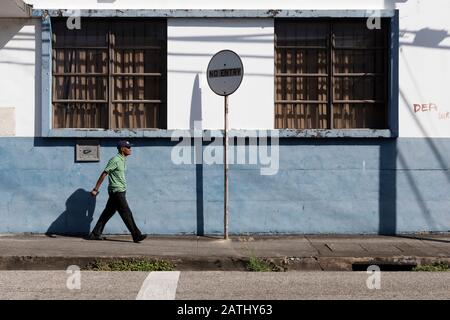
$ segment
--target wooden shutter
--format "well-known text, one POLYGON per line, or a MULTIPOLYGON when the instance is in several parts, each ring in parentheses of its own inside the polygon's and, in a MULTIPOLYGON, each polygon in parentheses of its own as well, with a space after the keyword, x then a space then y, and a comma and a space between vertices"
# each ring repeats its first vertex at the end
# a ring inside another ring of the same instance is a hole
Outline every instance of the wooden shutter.
POLYGON ((386 38, 387 25, 383 24, 381 29, 367 29, 366 20, 333 22, 333 71, 334 75, 333 92, 333 128, 387 128, 387 122, 387 98, 386 94, 387 82, 386 38))
POLYGON ((165 107, 166 95, 165 77, 166 71, 166 30, 164 21, 132 20, 134 21, 121 20, 113 23, 112 34, 112 47, 114 56, 113 79, 112 119, 111 124, 112 128, 160 128, 165 127, 166 117, 165 107))
POLYGON ((301 20, 276 20, 275 27, 276 38, 275 45, 275 128, 306 129, 374 128, 379 129, 387 127, 387 39, 388 24, 383 20, 382 29, 369 30, 365 19, 327 20, 303 19, 301 20))
POLYGON ((53 36, 53 128, 103 128, 107 129, 144 128, 166 128, 166 20, 130 19, 92 19, 86 18, 81 20, 81 29, 68 30, 65 19, 56 19, 52 22, 53 36))
POLYGON ((107 96, 108 84, 107 78, 108 74, 108 61, 107 57, 108 49, 106 38, 106 23, 99 21, 82 20, 82 29, 69 30, 66 25, 66 19, 52 21, 53 40, 53 128, 107 128, 108 114, 107 96))
POLYGON ((275 114, 275 128, 327 128, 328 74, 327 70, 328 56, 327 52, 328 40, 327 24, 320 22, 290 22, 276 23, 276 45, 275 49, 276 59, 276 70, 275 85, 276 89, 275 114))

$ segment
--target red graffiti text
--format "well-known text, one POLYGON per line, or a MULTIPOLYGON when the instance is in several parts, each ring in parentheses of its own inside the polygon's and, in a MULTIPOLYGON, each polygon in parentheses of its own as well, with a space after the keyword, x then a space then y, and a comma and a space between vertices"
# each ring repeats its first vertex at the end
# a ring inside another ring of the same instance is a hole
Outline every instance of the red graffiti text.
POLYGON ((421 112, 438 112, 438 108, 436 104, 432 103, 428 103, 430 104, 415 104, 413 105, 414 109, 414 113, 421 112))

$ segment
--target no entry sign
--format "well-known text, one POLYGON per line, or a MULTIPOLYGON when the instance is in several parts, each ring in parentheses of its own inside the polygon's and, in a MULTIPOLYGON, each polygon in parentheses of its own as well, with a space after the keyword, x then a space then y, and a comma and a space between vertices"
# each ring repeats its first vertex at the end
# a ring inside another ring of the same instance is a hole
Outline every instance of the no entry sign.
POLYGON ((211 59, 208 65, 207 72, 207 76, 208 84, 213 92, 220 96, 224 96, 224 179, 224 238, 228 240, 228 161, 227 152, 229 144, 228 137, 228 96, 235 92, 239 87, 242 81, 244 71, 242 62, 239 56, 234 52, 230 50, 222 50, 215 54, 211 59))
POLYGON ((207 70, 207 81, 212 91, 218 95, 225 96, 231 95, 233 93, 238 89, 242 81, 244 71, 242 62, 239 56, 234 52, 230 50, 222 50, 215 54, 209 62, 207 70))

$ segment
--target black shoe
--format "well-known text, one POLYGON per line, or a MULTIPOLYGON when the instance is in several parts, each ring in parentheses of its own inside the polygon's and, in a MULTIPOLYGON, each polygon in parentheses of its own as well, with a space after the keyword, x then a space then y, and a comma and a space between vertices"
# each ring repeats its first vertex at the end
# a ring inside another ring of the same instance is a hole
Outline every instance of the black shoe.
POLYGON ((87 240, 104 240, 104 238, 100 236, 96 235, 92 233, 91 232, 87 238, 87 240))
POLYGON ((136 238, 133 238, 133 242, 138 243, 148 237, 146 236, 148 235, 142 234, 136 238))

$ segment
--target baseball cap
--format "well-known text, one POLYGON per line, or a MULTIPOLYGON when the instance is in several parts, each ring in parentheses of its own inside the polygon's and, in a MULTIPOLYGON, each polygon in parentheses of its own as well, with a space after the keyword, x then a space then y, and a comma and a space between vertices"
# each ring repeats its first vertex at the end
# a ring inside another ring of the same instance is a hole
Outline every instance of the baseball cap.
POLYGON ((125 140, 120 140, 119 142, 118 140, 117 147, 118 148, 124 147, 131 148, 132 144, 129 141, 125 140))

